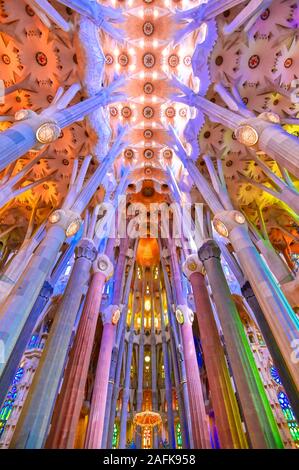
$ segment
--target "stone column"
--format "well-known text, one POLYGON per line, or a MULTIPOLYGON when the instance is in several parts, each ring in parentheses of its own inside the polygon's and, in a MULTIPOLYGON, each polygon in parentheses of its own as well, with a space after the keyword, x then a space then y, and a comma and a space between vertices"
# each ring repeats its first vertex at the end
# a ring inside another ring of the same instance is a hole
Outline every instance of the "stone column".
POLYGON ((112 351, 115 340, 116 326, 120 317, 120 308, 115 305, 111 305, 102 313, 103 328, 101 344, 98 361, 95 380, 92 397, 91 407, 85 443, 85 448, 90 449, 97 449, 101 448, 104 421, 109 377, 109 373, 112 351))
POLYGON ((220 259, 220 249, 214 240, 208 240, 199 250, 198 255, 203 264, 206 271, 213 294, 213 298, 216 306, 224 337, 225 343, 237 390, 248 432, 248 437, 253 448, 283 448, 279 432, 270 406, 256 365, 241 321, 238 312, 230 294, 229 288, 222 270, 220 259))
MULTIPOLYGON (((125 335, 127 318, 128 300, 131 288, 131 284, 134 267, 134 260, 127 280, 126 291, 124 297, 124 308, 119 325, 116 342, 113 352, 111 364, 108 390, 107 409, 105 420, 105 426, 106 428, 105 432, 106 436, 103 436, 103 448, 111 448, 113 432, 113 428, 115 420, 117 402, 120 390, 120 383, 122 368, 125 363, 125 335)), ((133 292, 137 291, 136 290, 137 277, 136 275, 134 285, 133 292)), ((136 297, 133 304, 132 311, 134 312, 136 308, 136 297)))
POLYGON ((181 330, 183 345, 186 370, 186 374, 192 427, 193 443, 194 448, 209 448, 211 447, 208 429, 208 422, 206 414, 204 401, 195 347, 192 328, 192 324, 194 319, 194 313, 187 307, 182 288, 181 278, 175 246, 172 239, 169 244, 171 256, 173 279, 176 295, 176 317, 178 322, 181 326, 181 330))
MULTIPOLYGON (((53 136, 52 134, 53 141, 59 137, 60 131, 59 127, 53 123, 50 124, 49 119, 43 119, 30 110, 23 110, 25 120, 21 122, 18 122, 5 131, 1 133, 1 146, 2 152, 0 166, 0 171, 31 149, 35 148, 39 142, 37 139, 36 134, 38 130, 41 126, 53 126, 53 136)), ((16 117, 20 120, 18 116, 23 117, 20 111, 19 111, 16 117)))
POLYGON ((16 371, 21 360, 27 345, 33 332, 33 329, 39 316, 48 302, 51 295, 52 295, 53 289, 52 285, 46 280, 23 328, 19 338, 6 364, 0 379, 0 404, 6 395, 9 388, 13 381, 16 371))
MULTIPOLYGON (((159 412, 158 405, 158 400, 157 377, 157 348, 156 339, 155 316, 154 306, 153 283, 153 277, 151 277, 151 283, 150 287, 151 297, 151 334, 150 338, 151 354, 151 378, 152 400, 152 411, 159 412)), ((156 449, 158 448, 158 435, 157 428, 153 428, 153 448, 156 449)))
MULTIPOLYGON (((187 169, 197 188, 201 195, 213 214, 220 213, 225 209, 216 192, 212 186, 200 172, 191 158, 187 156, 186 152, 184 150, 181 146, 178 154, 182 161, 182 162, 187 169)), ((292 273, 286 264, 274 250, 270 242, 262 239, 255 240, 255 243, 265 258, 273 273, 280 283, 285 283, 293 279, 292 273)), ((179 140, 176 144, 180 146, 179 140)))
POLYGON ((126 446, 127 422, 128 412, 128 407, 130 396, 130 381, 131 367, 133 352, 134 330, 134 324, 136 311, 135 309, 132 313, 130 328, 126 361, 125 376, 123 389, 122 404, 120 423, 120 428, 119 449, 124 449, 126 446))
MULTIPOLYGON (((122 304, 122 311, 120 320, 117 331, 116 338, 112 353, 109 376, 104 427, 102 441, 102 448, 111 448, 116 406, 118 395, 114 397, 114 391, 119 388, 120 372, 122 360, 127 314, 128 301, 131 287, 131 283, 134 270, 134 261, 132 260, 127 264, 132 263, 126 280, 125 290, 114 289, 112 302, 116 304, 122 304)), ((128 239, 123 241, 120 246, 120 251, 114 278, 117 283, 123 286, 126 276, 126 257, 134 257, 134 250, 128 250, 128 239)))
POLYGON ((176 394, 178 401, 179 411, 178 409, 179 414, 179 418, 181 426, 182 438, 183 448, 186 449, 190 448, 189 439, 189 434, 188 425, 185 414, 184 397, 180 381, 180 372, 177 355, 174 335, 173 334, 172 326, 171 325, 170 338, 170 348, 172 363, 174 377, 176 394))
POLYGON ((96 250, 92 241, 88 239, 83 239, 80 243, 77 249, 75 263, 65 292, 61 303, 58 308, 46 346, 32 384, 31 391, 26 402, 11 445, 12 448, 42 448, 48 435, 50 421, 62 376, 76 318, 89 278, 91 265, 96 256, 96 250))
POLYGON ((168 439, 171 450, 176 448, 176 443, 174 425, 173 405, 172 396, 172 385, 170 369, 168 349, 165 324, 163 305, 161 287, 160 288, 159 296, 160 304, 161 323, 162 339, 162 345, 163 357, 165 380, 165 392, 167 407, 167 415, 168 435, 168 439))
POLYGON ((298 389, 291 375, 290 374, 287 366, 271 330, 267 322, 249 282, 248 281, 242 286, 241 290, 243 295, 253 312, 261 332, 265 340, 269 352, 278 371, 292 407, 298 423, 299 419, 299 400, 298 389))
POLYGON ((298 178, 299 174, 298 166, 299 162, 299 151, 298 142, 296 137, 286 132, 281 126, 279 116, 271 112, 267 113, 262 113, 260 116, 245 120, 240 126, 235 129, 235 133, 238 140, 245 145, 251 147, 254 145, 254 148, 261 151, 270 156, 282 166, 282 168, 285 168, 298 178))
POLYGON ((183 266, 183 270, 185 274, 191 282, 196 310, 196 312, 204 358, 212 400, 212 404, 215 415, 215 420, 220 442, 221 448, 246 448, 248 447, 243 430, 237 402, 230 378, 226 363, 225 357, 218 330, 212 309, 207 288, 205 282, 202 264, 197 255, 190 255, 186 260, 183 266))
POLYGON ((0 449, 8 449, 14 434, 17 423, 31 386, 34 375, 39 363, 42 352, 42 345, 39 345, 39 347, 32 350, 28 350, 24 353, 22 362, 24 370, 23 375, 20 381, 16 384, 17 391, 17 395, 12 408, 11 413, 5 427, 4 432, 1 437, 0 442, 0 449))
MULTIPOLYGON (((66 109, 57 110, 58 107, 52 106, 44 112, 39 115, 32 111, 27 109, 18 111, 15 116, 16 123, 11 127, 5 131, 1 132, 0 139, 1 154, 0 159, 0 171, 8 165, 33 148, 37 149, 44 145, 50 144, 58 139, 62 129, 73 123, 81 120, 86 116, 100 107, 105 105, 114 101, 113 92, 116 87, 116 83, 112 83, 95 95, 71 106, 66 109)), ((119 96, 115 95, 115 100, 119 100, 119 96)), ((67 91, 66 94, 71 95, 67 91)))
POLYGON ((5 394, 13 380, 14 376, 26 347, 30 340, 34 328, 37 321, 47 304, 53 292, 53 287, 62 273, 66 268, 67 264, 75 249, 75 243, 73 242, 68 247, 59 260, 57 266, 54 270, 49 281, 45 281, 39 295, 36 300, 14 348, 4 369, 0 382, 0 402, 1 400, 1 396, 5 394))
MULTIPOLYGON (((79 230, 81 223, 80 217, 75 212, 64 210, 53 212, 49 219, 49 227, 46 235, 44 239, 37 249, 24 272, 6 300, 0 308, 0 338, 4 343, 5 347, 6 361, 8 360, 13 350, 42 287, 51 269, 55 264, 58 253, 70 229, 74 229, 79 230)), ((2 372, 5 364, 0 364, 0 375, 2 372)))
POLYGON ((248 233, 248 228, 244 215, 237 211, 224 211, 215 215, 213 223, 215 228, 218 232, 223 230, 230 240, 237 256, 240 264, 249 282, 263 312, 266 320, 271 330, 289 371, 298 390, 299 388, 299 362, 293 361, 294 345, 299 339, 299 320, 282 292, 279 288, 271 273, 253 245, 248 233))
POLYGON ((209 116, 212 121, 220 123, 234 131, 238 141, 246 146, 256 150, 264 152, 297 177, 299 177, 299 172, 298 167, 299 157, 298 142, 295 136, 289 134, 281 127, 279 116, 271 112, 267 113, 263 113, 259 116, 247 119, 237 113, 211 102, 205 98, 194 94, 191 98, 190 105, 193 104, 205 114, 209 116))
POLYGON ((177 320, 181 325, 184 355, 186 368, 187 383, 189 396, 192 430, 194 449, 207 449, 211 447, 208 429, 208 421, 203 398, 203 394, 198 365, 192 329, 192 324, 194 319, 194 315, 191 309, 189 309, 187 305, 177 305, 176 312, 176 316, 177 320))
POLYGON ((167 272, 166 271, 164 261, 162 257, 161 263, 163 271, 163 275, 167 297, 170 328, 170 344, 173 367, 176 390, 179 403, 179 414, 182 434, 183 448, 189 449, 188 448, 192 447, 192 436, 191 421, 189 401, 183 355, 180 347, 177 329, 177 323, 174 315, 173 314, 171 303, 172 295, 167 272))
POLYGON ((112 275, 113 271, 113 266, 107 255, 99 255, 93 264, 93 274, 91 279, 75 339, 69 357, 62 388, 56 404, 57 416, 56 422, 52 422, 51 431, 47 444, 47 448, 73 448, 78 424, 85 393, 85 387, 99 314, 104 284, 112 275))
MULTIPOLYGON (((144 306, 145 286, 146 282, 145 278, 145 274, 143 271, 142 291, 142 295, 141 299, 142 303, 141 308, 141 325, 139 337, 138 360, 138 379, 137 396, 136 411, 137 413, 142 411, 143 395, 143 383, 144 361, 144 306)), ((140 433, 136 433, 136 447, 141 449, 141 437, 140 433)))

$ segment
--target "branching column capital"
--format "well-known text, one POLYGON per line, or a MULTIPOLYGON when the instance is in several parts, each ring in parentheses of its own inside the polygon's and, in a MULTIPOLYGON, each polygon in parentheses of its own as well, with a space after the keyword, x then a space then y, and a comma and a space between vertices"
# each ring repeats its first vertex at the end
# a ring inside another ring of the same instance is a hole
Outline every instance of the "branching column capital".
POLYGON ((186 305, 177 305, 175 313, 178 323, 182 325, 187 324, 189 324, 191 326, 192 326, 194 319, 194 314, 192 310, 186 305))
POLYGON ((64 230, 67 237, 75 235, 79 230, 81 226, 82 222, 80 215, 76 212, 70 210, 64 209, 58 209, 53 212, 49 217, 48 221, 50 226, 54 226, 55 225, 60 227, 64 230))
POLYGON ((106 276, 106 281, 110 279, 112 277, 114 270, 113 264, 112 263, 108 256, 104 254, 99 254, 95 260, 93 264, 93 272, 96 273, 101 273, 106 276))
POLYGON ((91 262, 95 260, 97 253, 97 251, 93 241, 92 240, 87 238, 83 238, 76 249, 76 259, 81 258, 85 258, 91 262))
POLYGON ((245 216, 240 212, 236 210, 232 210, 230 211, 223 211, 216 213, 213 220, 213 224, 215 229, 220 235, 225 237, 229 237, 231 233, 234 229, 240 229, 241 226, 248 233, 248 227, 245 216))
POLYGON ((121 310, 120 306, 116 305, 110 305, 101 313, 103 325, 108 324, 117 325, 118 322, 121 314, 121 310))
POLYGON ((197 254, 193 254, 188 256, 182 266, 183 272, 188 279, 190 280, 192 274, 197 273, 203 274, 203 265, 199 258, 197 254))
POLYGON ((198 251, 198 256, 200 260, 203 264, 212 258, 216 258, 216 259, 220 260, 221 252, 221 251, 217 243, 213 239, 209 239, 204 243, 198 251))

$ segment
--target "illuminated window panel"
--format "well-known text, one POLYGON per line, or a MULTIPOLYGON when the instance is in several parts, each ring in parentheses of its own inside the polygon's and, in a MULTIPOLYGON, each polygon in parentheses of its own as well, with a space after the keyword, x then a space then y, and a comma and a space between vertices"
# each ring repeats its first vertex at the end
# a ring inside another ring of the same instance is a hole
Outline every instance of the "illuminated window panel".
POLYGON ((0 437, 1 437, 5 429, 6 424, 11 414, 13 406, 17 396, 17 385, 20 381, 23 376, 24 372, 24 368, 20 367, 17 372, 13 381, 12 387, 7 395, 6 399, 4 403, 0 412, 0 437))
POLYGON ((178 423, 176 425, 176 437, 177 447, 178 449, 182 449, 183 442, 182 441, 181 425, 182 424, 178 423))
POLYGON ((286 395, 282 390, 278 394, 278 400, 283 413, 287 422, 292 438, 294 441, 297 447, 299 448, 299 428, 294 415, 288 399, 286 395))

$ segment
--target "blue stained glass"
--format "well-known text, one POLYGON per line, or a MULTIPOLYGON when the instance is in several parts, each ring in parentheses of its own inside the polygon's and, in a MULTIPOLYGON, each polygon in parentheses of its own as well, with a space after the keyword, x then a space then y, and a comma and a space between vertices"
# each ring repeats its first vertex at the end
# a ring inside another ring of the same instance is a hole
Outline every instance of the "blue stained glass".
POLYGON ((282 385, 282 383, 279 375, 277 369, 273 366, 271 366, 270 371, 271 376, 272 378, 277 384, 282 385))
POLYGON ((297 445, 299 445, 299 428, 294 415, 288 399, 286 395, 283 391, 280 391, 277 396, 278 398, 279 403, 288 425, 292 438, 297 445))
POLYGON ((31 338, 30 342, 28 346, 28 349, 32 349, 36 346, 37 338, 38 340, 38 335, 33 335, 31 338))
POLYGON ((12 411, 13 405, 17 396, 17 389, 16 385, 18 384, 22 377, 24 373, 24 368, 20 367, 17 371, 14 378, 12 386, 6 397, 6 398, 0 411, 0 437, 1 437, 4 431, 7 422, 10 416, 12 411))

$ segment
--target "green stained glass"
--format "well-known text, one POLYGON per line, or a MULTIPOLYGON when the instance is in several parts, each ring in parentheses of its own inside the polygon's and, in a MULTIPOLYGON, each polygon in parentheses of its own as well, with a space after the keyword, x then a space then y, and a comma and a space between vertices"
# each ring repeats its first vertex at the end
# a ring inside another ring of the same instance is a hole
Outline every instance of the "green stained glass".
POLYGON ((180 423, 177 423, 176 428, 176 436, 177 444, 177 448, 180 449, 182 448, 182 440, 181 427, 180 423))
POLYGON ((20 367, 17 372, 14 378, 12 386, 8 394, 7 395, 3 405, 0 411, 0 437, 1 437, 4 431, 7 422, 12 412, 13 406, 14 403, 17 396, 17 388, 16 386, 21 379, 24 373, 24 371, 23 367, 20 367))
POLYGON ((118 440, 119 432, 118 426, 115 422, 113 430, 112 444, 112 448, 115 449, 116 449, 118 444, 118 440))
POLYGON ((298 447, 299 447, 299 428, 298 423, 297 423, 288 399, 286 395, 282 390, 278 394, 278 400, 288 425, 292 438, 298 447))

